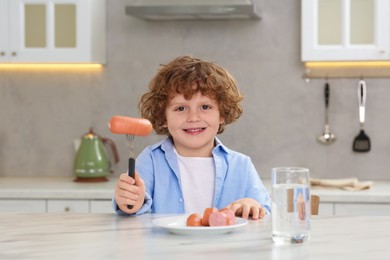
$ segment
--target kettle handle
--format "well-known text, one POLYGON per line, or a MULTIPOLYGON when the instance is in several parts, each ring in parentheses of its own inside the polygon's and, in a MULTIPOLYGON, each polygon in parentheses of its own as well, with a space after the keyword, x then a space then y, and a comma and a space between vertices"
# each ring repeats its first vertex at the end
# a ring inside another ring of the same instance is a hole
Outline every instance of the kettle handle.
POLYGON ((102 138, 103 145, 107 143, 110 147, 112 151, 114 158, 114 162, 117 163, 118 163, 120 159, 119 158, 119 154, 115 144, 114 141, 108 138, 102 138))

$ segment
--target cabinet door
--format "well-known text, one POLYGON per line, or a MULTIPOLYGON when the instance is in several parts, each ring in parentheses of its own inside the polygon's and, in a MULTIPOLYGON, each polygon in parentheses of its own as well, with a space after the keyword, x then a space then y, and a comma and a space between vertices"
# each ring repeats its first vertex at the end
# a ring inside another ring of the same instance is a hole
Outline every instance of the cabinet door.
POLYGON ((345 215, 366 216, 377 216, 390 215, 390 204, 370 203, 336 203, 335 206, 335 214, 340 216, 345 215))
POLYGON ((302 37, 302 61, 339 61, 362 60, 388 60, 390 57, 389 44, 390 27, 388 17, 390 1, 386 0, 302 0, 302 19, 301 23, 302 37))
POLYGON ((68 212, 73 213, 89 213, 89 201, 87 200, 48 200, 47 208, 47 212, 50 213, 66 213, 68 212))
POLYGON ((112 200, 91 200, 90 203, 90 213, 115 213, 115 212, 112 205, 112 200))
POLYGON ((44 200, 38 200, 18 199, 2 199, 4 200, 0 200, 0 212, 3 213, 9 212, 16 213, 45 213, 46 211, 46 201, 44 200))
POLYGON ((0 36, 1 34, 0 41, 0 61, 5 61, 9 59, 5 56, 7 55, 9 42, 8 41, 9 36, 8 35, 9 30, 8 17, 8 0, 0 0, 0 36))
POLYGON ((334 215, 334 204, 332 203, 327 203, 329 202, 323 203, 325 202, 320 202, 319 206, 319 210, 318 215, 323 216, 330 216, 334 215))
POLYGON ((10 49, 11 54, 10 61, 15 62, 96 62, 104 63, 104 51, 105 33, 105 0, 12 0, 9 3, 11 21, 10 26, 10 49), (100 26, 100 29, 97 33, 94 26, 100 26), (95 36, 98 33, 100 37, 95 36), (103 27, 99 22, 104 24, 103 27))

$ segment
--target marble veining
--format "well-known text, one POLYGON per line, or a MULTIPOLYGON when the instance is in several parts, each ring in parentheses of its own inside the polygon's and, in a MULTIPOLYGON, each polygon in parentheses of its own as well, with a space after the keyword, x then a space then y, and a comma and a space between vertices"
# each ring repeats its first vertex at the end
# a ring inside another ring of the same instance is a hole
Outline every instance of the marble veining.
POLYGON ((390 229, 390 216, 364 217, 312 217, 312 224, 311 239, 306 243, 302 244, 278 246, 273 243, 271 237, 271 222, 269 216, 259 221, 249 221, 249 224, 230 233, 213 236, 187 236, 170 234, 166 230, 152 226, 152 220, 166 215, 144 215, 136 217, 124 217, 113 214, 0 214, 0 259, 202 259, 202 257, 224 259, 353 259, 388 259, 390 252, 388 244, 390 240, 390 234, 385 231, 390 229))

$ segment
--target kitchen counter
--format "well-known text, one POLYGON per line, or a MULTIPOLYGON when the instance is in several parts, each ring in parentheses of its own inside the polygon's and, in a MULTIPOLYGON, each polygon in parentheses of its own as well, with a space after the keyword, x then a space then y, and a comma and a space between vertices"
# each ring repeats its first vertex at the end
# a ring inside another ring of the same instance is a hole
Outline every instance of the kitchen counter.
POLYGON ((343 190, 336 188, 312 187, 311 190, 311 194, 319 195, 321 199, 321 202, 342 202, 349 203, 373 203, 371 202, 380 203, 390 203, 390 181, 375 181, 373 186, 369 189, 357 191, 349 191, 343 190))
POLYGON ((191 235, 174 235, 161 228, 153 226, 152 220, 167 215, 153 215, 147 214, 135 217, 125 217, 112 214, 72 214, 0 214, 0 259, 160 259, 226 259, 295 259, 306 260, 311 259, 322 260, 355 259, 388 259, 390 252, 388 245, 390 234, 382 231, 390 229, 390 216, 362 217, 313 217, 311 223, 311 238, 307 243, 280 246, 274 244, 271 238, 271 221, 268 215, 264 220, 257 221, 249 220, 248 225, 235 229, 231 233, 195 236, 191 235))
MULTIPOLYGON (((110 199, 112 198, 117 178, 110 178, 108 182, 92 183, 77 183, 73 181, 74 177, 0 177, 0 199, 22 199, 26 198, 31 199, 49 198, 52 199, 110 199)), ((325 188, 315 187, 311 189, 311 193, 320 196, 322 202, 332 202, 367 203, 375 202, 376 203, 390 203, 390 181, 375 181, 373 186, 369 189, 360 191, 346 191, 338 189, 325 188)), ((265 179, 264 184, 270 192, 270 181, 265 179)))
POLYGON ((84 183, 74 182, 74 177, 0 177, 0 199, 111 199, 114 193, 114 190, 117 179, 115 178, 110 178, 108 182, 90 183, 84 183))

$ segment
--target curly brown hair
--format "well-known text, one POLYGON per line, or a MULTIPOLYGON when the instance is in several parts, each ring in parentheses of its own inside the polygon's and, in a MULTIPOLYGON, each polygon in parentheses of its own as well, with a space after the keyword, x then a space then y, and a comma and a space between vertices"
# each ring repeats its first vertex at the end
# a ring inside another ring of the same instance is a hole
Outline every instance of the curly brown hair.
POLYGON ((151 122, 156 133, 162 135, 169 135, 168 129, 164 125, 166 122, 165 110, 170 100, 177 94, 183 94, 186 100, 191 99, 193 95, 200 92, 204 95, 216 100, 218 105, 221 117, 224 118, 224 123, 219 126, 218 134, 223 132, 226 125, 231 123, 238 119, 242 114, 243 110, 240 103, 243 97, 237 87, 236 82, 230 73, 216 63, 206 61, 188 56, 180 56, 162 67, 151 81, 149 85, 149 91, 142 96, 139 103, 139 109, 143 118, 147 119, 151 122))

